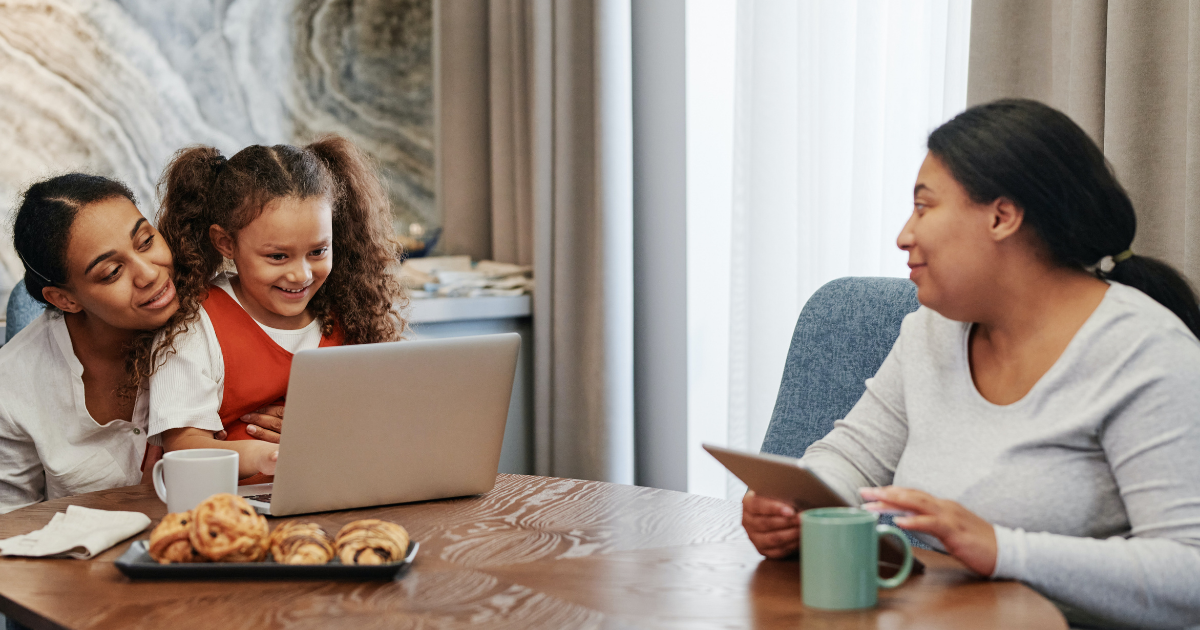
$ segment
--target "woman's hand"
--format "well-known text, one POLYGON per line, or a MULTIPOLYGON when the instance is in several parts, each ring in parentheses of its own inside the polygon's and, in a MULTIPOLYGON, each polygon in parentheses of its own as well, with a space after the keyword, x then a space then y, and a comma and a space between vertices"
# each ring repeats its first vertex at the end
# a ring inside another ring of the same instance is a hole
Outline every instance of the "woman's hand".
POLYGON ((799 516, 791 506, 781 501, 758 496, 752 491, 748 491, 743 499, 743 525, 751 541, 760 553, 769 558, 783 558, 796 553, 799 548, 800 523, 799 516))
POLYGON ((862 505, 864 509, 881 512, 888 511, 909 512, 910 516, 896 516, 893 523, 902 528, 932 535, 940 540, 948 552, 979 574, 989 576, 994 572, 998 551, 994 530, 992 525, 954 501, 940 499, 918 490, 888 486, 876 488, 861 488, 860 493, 865 500, 873 502, 862 505))
POLYGON ((245 415, 240 419, 248 425, 247 432, 258 440, 278 444, 280 440, 284 410, 284 405, 267 405, 254 412, 245 415))

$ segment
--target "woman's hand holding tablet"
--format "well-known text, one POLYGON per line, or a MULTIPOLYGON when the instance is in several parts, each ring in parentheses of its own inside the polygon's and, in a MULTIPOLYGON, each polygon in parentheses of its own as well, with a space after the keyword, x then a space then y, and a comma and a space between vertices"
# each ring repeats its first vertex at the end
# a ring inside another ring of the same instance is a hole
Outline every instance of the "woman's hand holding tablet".
POLYGON ((743 513, 742 523, 751 541, 759 552, 766 557, 775 559, 788 557, 798 552, 799 546, 799 513, 790 505, 782 501, 757 495, 754 491, 750 489, 742 499, 743 513))

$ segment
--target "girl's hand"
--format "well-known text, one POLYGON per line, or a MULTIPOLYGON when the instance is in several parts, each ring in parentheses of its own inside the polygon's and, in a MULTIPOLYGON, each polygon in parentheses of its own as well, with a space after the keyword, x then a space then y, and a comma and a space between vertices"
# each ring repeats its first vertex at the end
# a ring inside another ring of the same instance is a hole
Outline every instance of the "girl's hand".
POLYGON ((751 541, 759 552, 769 558, 783 558, 796 553, 799 548, 800 523, 799 516, 791 506, 780 501, 759 496, 749 490, 743 499, 743 525, 751 541))
POLYGON ((253 456, 250 458, 254 468, 260 473, 267 475, 274 475, 278 457, 278 448, 273 444, 266 442, 253 442, 253 456))
POLYGON ((865 500, 872 502, 862 505, 864 509, 880 512, 892 511, 907 512, 912 515, 894 517, 895 524, 899 527, 932 535, 940 540, 948 552, 979 574, 989 576, 994 572, 998 551, 994 530, 992 525, 954 501, 940 499, 918 490, 889 486, 876 488, 861 488, 860 493, 865 500))
POLYGON ((284 410, 284 405, 267 405, 254 412, 245 415, 240 419, 249 425, 246 431, 258 440, 278 444, 280 440, 284 410))

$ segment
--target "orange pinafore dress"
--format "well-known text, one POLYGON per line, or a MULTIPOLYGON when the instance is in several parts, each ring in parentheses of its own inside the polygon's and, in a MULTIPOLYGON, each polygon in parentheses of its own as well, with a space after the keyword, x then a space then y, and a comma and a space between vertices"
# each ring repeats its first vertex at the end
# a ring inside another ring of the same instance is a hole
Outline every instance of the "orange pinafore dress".
MULTIPOLYGON (((284 404, 293 354, 279 346, 243 308, 221 288, 211 287, 203 305, 211 321, 221 348, 224 367, 224 385, 219 415, 229 440, 242 440, 255 439, 247 431, 247 424, 241 420, 242 416, 270 404, 284 404)), ((336 324, 332 333, 322 337, 319 347, 339 346, 344 344, 344 333, 336 324)), ((239 485, 245 485, 271 482, 273 477, 260 474, 239 481, 239 485)))

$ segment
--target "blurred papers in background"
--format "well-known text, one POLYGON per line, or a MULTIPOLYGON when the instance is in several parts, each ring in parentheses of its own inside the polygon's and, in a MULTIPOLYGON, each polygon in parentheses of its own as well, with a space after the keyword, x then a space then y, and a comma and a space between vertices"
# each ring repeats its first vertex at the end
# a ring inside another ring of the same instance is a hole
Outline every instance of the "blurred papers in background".
POLYGON ((440 297, 480 297, 517 296, 532 292, 533 286, 532 267, 486 260, 473 263, 469 256, 439 256, 408 259, 403 262, 400 269, 400 277, 411 298, 418 299, 440 297))

